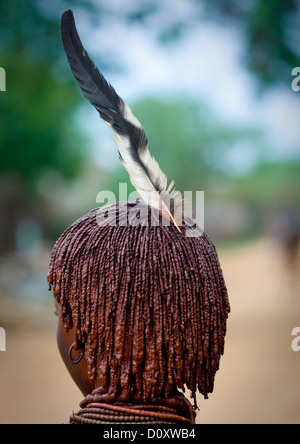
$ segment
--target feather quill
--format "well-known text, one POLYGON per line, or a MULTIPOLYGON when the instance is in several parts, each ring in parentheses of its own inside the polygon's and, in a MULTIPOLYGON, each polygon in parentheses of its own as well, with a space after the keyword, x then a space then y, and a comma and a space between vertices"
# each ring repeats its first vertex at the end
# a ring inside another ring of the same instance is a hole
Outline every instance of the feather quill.
POLYGON ((71 70, 84 96, 96 109, 105 123, 113 129, 115 141, 118 149, 120 160, 128 173, 132 184, 138 192, 142 199, 150 206, 155 208, 165 217, 171 220, 178 230, 182 231, 182 202, 181 195, 173 189, 174 181, 167 187, 167 178, 160 168, 157 162, 151 155, 149 151, 147 138, 142 126, 129 107, 118 95, 114 89, 106 80, 90 58, 84 48, 78 35, 72 10, 68 10, 63 13, 61 20, 61 31, 63 47, 68 59, 71 70))

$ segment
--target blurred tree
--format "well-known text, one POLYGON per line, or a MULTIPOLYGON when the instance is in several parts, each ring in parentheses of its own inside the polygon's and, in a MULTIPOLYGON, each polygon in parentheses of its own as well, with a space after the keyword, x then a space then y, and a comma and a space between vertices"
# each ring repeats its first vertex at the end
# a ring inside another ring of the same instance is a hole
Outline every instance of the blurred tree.
POLYGON ((292 68, 299 65, 300 52, 299 48, 300 34, 299 26, 300 12, 300 0, 221 0, 185 0, 185 9, 175 7, 170 14, 170 0, 155 0, 142 2, 136 5, 134 11, 130 10, 126 16, 129 21, 141 22, 145 26, 155 27, 159 41, 163 44, 168 44, 176 41, 184 36, 190 29, 201 26, 201 22, 208 20, 219 22, 221 26, 230 25, 240 30, 241 38, 244 42, 244 59, 246 67, 255 75, 261 88, 280 83, 290 87, 292 68))
MULTIPOLYGON (((0 65, 6 70, 7 84, 6 92, 0 94, 0 171, 1 175, 0 186, 0 254, 14 249, 16 238, 15 234, 18 225, 22 219, 35 219, 43 225, 46 230, 49 226, 44 215, 44 207, 39 200, 38 183, 43 173, 48 170, 55 169, 65 178, 74 178, 79 172, 87 155, 82 148, 84 138, 75 122, 75 112, 81 99, 79 94, 69 75, 61 47, 59 27, 59 9, 64 8, 64 2, 53 1, 50 6, 36 0, 21 2, 17 0, 0 3, 0 65)), ((89 5, 86 0, 81 7, 89 5)))
POLYGON ((300 35, 299 23, 300 17, 300 0, 286 0, 282 1, 264 0, 247 0, 243 1, 235 0, 196 0, 192 2, 195 6, 190 23, 178 20, 166 26, 160 33, 161 40, 168 42, 180 37, 190 26, 195 26, 200 20, 210 19, 218 22, 222 25, 227 24, 240 30, 241 37, 244 41, 244 59, 246 67, 257 78, 260 89, 280 83, 290 88, 291 81, 291 72, 292 68, 299 65, 300 53, 299 47, 300 35))
POLYGON ((251 127, 236 127, 227 123, 226 124, 219 120, 206 104, 188 100, 184 98, 172 98, 165 97, 165 99, 157 98, 148 98, 137 101, 133 107, 134 112, 140 119, 150 140, 149 145, 151 152, 158 158, 162 168, 170 179, 175 178, 179 190, 206 190, 209 184, 223 182, 232 174, 226 168, 226 158, 230 147, 245 139, 255 141, 259 134, 251 127))
MULTIPOLYGON (((189 15, 182 14, 174 9, 170 15, 169 1, 155 0, 140 2, 110 2, 86 0, 61 1, 31 0, 24 2, 12 0, 0 3, 0 65, 5 68, 7 75, 7 91, 0 93, 0 253, 12 250, 15 246, 15 233, 21 219, 33 217, 43 224, 45 230, 49 229, 49 213, 45 218, 45 209, 38 192, 40 179, 47 170, 55 169, 65 178, 75 178, 87 159, 87 153, 82 148, 85 144, 76 120, 76 111, 83 101, 68 68, 61 46, 59 27, 59 20, 62 12, 70 6, 77 14, 88 11, 90 22, 99 24, 113 17, 127 23, 140 23, 145 30, 154 29, 161 44, 176 42, 190 27, 197 26, 208 17, 238 26, 245 41, 245 59, 248 67, 265 86, 283 81, 289 87, 291 80, 291 68, 299 64, 299 2, 295 0, 278 1, 264 0, 239 1, 187 0, 189 15)), ((174 176, 178 190, 193 190, 221 188, 231 175, 232 186, 237 182, 226 165, 229 155, 229 147, 245 140, 253 141, 253 131, 243 128, 239 130, 222 125, 204 108, 200 112, 198 104, 182 101, 170 103, 147 99, 136 104, 134 110, 144 124, 151 143, 150 148, 171 180, 174 176)), ((254 183, 249 172, 237 189, 241 192, 254 183)), ((113 66, 113 58, 109 57, 97 63, 104 71, 113 66)), ((114 177, 114 183, 129 181, 126 173, 120 167, 120 177, 114 177)), ((258 176, 263 180, 269 174, 258 176)))
MULTIPOLYGON (((154 97, 137 101, 131 108, 143 124, 149 141, 150 152, 158 161, 161 168, 167 176, 169 182, 174 178, 176 187, 180 192, 205 190, 205 207, 206 229, 216 240, 228 235, 242 238, 259 234, 265 227, 266 222, 283 209, 291 209, 300 208, 300 162, 294 159, 273 161, 268 158, 269 148, 264 139, 263 135, 254 128, 224 124, 203 104, 182 99, 164 100, 154 97), (244 155, 246 143, 251 153, 257 153, 254 164, 250 164, 246 171, 242 165, 240 170, 231 164, 233 147, 234 156, 244 155), (239 211, 217 221, 212 220, 226 208, 226 212, 239 211), (225 225, 232 224, 231 228, 225 225)), ((107 183, 106 188, 113 191, 118 198, 118 183, 127 183, 128 196, 134 190, 124 169, 121 165, 107 183)))
POLYGON ((290 88, 291 81, 291 72, 292 68, 299 65, 300 53, 299 47, 300 35, 299 25, 300 13, 300 2, 297 0, 274 1, 270 0, 249 0, 245 1, 233 0, 217 1, 219 0, 198 0, 199 3, 204 3, 207 11, 212 17, 221 21, 228 20, 231 24, 240 28, 245 41, 245 61, 248 68, 260 81, 262 86, 274 85, 276 83, 282 83, 290 88))
POLYGON ((300 161, 296 159, 291 160, 276 161, 262 161, 252 170, 247 174, 242 175, 236 179, 234 188, 232 191, 232 197, 238 199, 245 199, 253 209, 254 212, 262 218, 265 215, 269 215, 284 208, 291 208, 300 209, 300 161))
POLYGON ((231 200, 242 203, 245 202, 249 210, 249 217, 251 217, 251 235, 263 234, 274 237, 281 241, 290 236, 295 236, 298 240, 300 231, 296 232, 300 226, 300 163, 299 159, 275 161, 260 161, 258 165, 247 173, 236 178, 230 193, 231 200), (281 224, 282 218, 287 221, 294 231, 286 233, 286 228, 281 224))
MULTIPOLYGON (((291 89, 291 72, 293 67, 299 66, 300 54, 299 44, 300 38, 300 29, 298 25, 300 17, 300 2, 296 0, 275 1, 269 0, 223 0, 187 0, 185 14, 179 13, 166 14, 168 1, 151 1, 151 8, 140 5, 140 14, 128 15, 128 19, 139 20, 146 26, 156 26, 158 39, 163 44, 174 44, 188 32, 201 24, 201 21, 210 20, 224 26, 232 27, 238 30, 244 45, 244 66, 256 77, 259 92, 278 85, 291 89)), ((296 212, 299 207, 299 163, 298 158, 279 161, 266 160, 263 150, 249 170, 236 175, 229 168, 230 182, 230 190, 227 194, 227 198, 242 205, 246 204, 251 213, 253 233, 260 231, 266 219, 281 209, 286 207, 296 212)), ((199 152, 195 151, 198 156, 202 156, 201 164, 203 167, 198 176, 202 180, 211 178, 211 187, 224 179, 224 172, 219 175, 214 172, 230 152, 230 147, 234 141, 224 137, 226 143, 218 145, 219 127, 215 126, 216 132, 214 142, 221 150, 210 149, 210 144, 206 137, 205 125, 201 129, 198 139, 199 152), (208 151, 201 150, 202 137, 208 151)), ((186 165, 189 177, 198 177, 186 165)), ((252 151, 256 152, 257 146, 252 143, 252 151)), ((197 169, 197 162, 191 167, 197 169)), ((212 126, 216 123, 212 118, 212 126)))

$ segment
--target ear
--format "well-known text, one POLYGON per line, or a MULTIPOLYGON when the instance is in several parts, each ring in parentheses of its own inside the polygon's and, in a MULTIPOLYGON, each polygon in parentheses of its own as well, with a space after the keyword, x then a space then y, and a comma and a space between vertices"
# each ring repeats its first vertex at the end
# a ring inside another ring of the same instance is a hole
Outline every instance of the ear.
POLYGON ((64 325, 61 315, 61 310, 59 305, 56 301, 56 309, 58 316, 57 341, 59 351, 63 361, 68 371, 75 383, 83 394, 85 396, 86 396, 93 391, 95 387, 93 383, 89 380, 88 375, 88 368, 86 360, 84 359, 84 355, 83 350, 78 353, 78 349, 75 348, 75 331, 74 327, 66 332, 64 325))

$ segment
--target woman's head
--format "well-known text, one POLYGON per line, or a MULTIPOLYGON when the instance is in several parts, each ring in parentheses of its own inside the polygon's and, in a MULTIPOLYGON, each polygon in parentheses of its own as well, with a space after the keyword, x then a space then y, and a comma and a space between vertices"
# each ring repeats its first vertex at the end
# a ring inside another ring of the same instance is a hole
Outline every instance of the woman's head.
POLYGON ((136 203, 120 202, 111 206, 93 210, 70 226, 57 241, 53 249, 48 276, 49 285, 53 290, 60 318, 58 334, 59 348, 69 371, 84 394, 93 392, 97 399, 110 402, 115 400, 146 402, 159 397, 168 397, 177 388, 187 387, 194 397, 198 389, 205 396, 213 390, 215 372, 218 370, 220 357, 224 350, 224 340, 229 306, 225 284, 215 248, 206 234, 200 232, 198 237, 187 237, 173 226, 132 226, 129 219, 126 226, 121 226, 119 216, 124 207, 127 216, 136 203), (100 224, 97 216, 105 213, 108 219, 114 217, 117 224, 100 224), (83 358, 76 366, 70 362, 82 354, 83 358))

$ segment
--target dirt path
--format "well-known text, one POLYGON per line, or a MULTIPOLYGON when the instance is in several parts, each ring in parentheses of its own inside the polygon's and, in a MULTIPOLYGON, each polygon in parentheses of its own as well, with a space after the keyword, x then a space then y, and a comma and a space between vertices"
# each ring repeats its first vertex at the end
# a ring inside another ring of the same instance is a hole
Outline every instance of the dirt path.
MULTIPOLYGON (((220 369, 216 376, 214 392, 207 401, 199 397, 200 411, 197 416, 197 423, 300 423, 300 352, 294 352, 291 347, 292 338, 291 331, 296 326, 300 326, 300 294, 295 285, 291 286, 290 277, 283 265, 281 252, 267 241, 263 241, 220 252, 220 259, 229 291, 232 310, 229 319, 225 350, 220 369)), ((22 327, 7 329, 7 351, 0 354, 0 423, 65 423, 72 410, 77 410, 82 396, 69 376, 60 358, 56 345, 56 320, 50 308, 44 315, 43 321, 33 327, 26 321, 22 327)), ((41 317, 38 311, 36 316, 41 317)))

